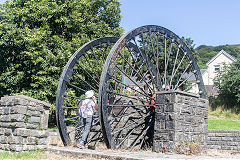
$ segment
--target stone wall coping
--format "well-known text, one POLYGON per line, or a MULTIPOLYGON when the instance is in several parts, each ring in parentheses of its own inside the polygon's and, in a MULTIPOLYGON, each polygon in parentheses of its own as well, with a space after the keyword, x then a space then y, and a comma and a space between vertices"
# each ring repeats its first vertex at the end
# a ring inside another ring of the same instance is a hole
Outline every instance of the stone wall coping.
POLYGON ((194 97, 199 98, 200 98, 200 95, 193 93, 186 92, 178 90, 170 90, 168 91, 159 91, 155 93, 158 94, 163 94, 176 93, 184 94, 185 95, 194 97))
POLYGON ((50 105, 49 103, 38 100, 24 95, 15 95, 13 96, 7 96, 1 97, 1 100, 4 101, 4 99, 10 99, 19 98, 31 101, 37 103, 42 104, 47 107, 50 108, 51 107, 51 103, 50 105))
POLYGON ((208 133, 240 133, 240 130, 208 130, 208 133))

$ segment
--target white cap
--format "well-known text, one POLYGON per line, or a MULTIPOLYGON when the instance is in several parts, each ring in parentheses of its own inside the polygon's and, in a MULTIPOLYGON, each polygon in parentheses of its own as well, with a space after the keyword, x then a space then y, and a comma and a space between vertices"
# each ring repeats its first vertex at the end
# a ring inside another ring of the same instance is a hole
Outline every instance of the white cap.
POLYGON ((94 96, 94 94, 93 90, 90 90, 85 93, 86 98, 90 98, 94 96))

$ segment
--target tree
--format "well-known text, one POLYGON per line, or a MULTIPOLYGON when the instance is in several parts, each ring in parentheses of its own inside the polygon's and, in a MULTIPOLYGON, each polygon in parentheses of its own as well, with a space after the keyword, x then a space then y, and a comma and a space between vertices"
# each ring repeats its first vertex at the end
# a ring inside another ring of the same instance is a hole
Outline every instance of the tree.
POLYGON ((119 27, 120 21, 120 4, 118 0, 37 0, 11 0, 0 6, 0 89, 0 97, 5 95, 22 94, 54 104, 58 80, 64 66, 70 57, 80 46, 89 41, 96 38, 106 36, 120 36, 123 30, 119 27))
POLYGON ((221 102, 225 102, 222 104, 229 108, 236 109, 239 111, 240 103, 240 59, 237 60, 237 61, 233 63, 229 66, 226 66, 218 75, 216 79, 217 80, 216 85, 219 89, 219 97, 221 100, 221 102))

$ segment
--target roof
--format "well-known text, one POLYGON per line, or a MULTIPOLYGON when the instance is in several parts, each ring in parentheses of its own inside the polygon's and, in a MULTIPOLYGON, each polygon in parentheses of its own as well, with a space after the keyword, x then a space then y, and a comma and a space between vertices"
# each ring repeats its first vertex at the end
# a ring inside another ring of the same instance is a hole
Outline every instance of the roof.
MULTIPOLYGON (((196 78, 195 75, 193 75, 193 72, 189 72, 189 73, 186 72, 184 75, 181 77, 185 79, 188 78, 188 81, 196 81, 196 78), (190 78, 187 77, 191 76, 190 78), (192 76, 191 75, 192 75, 192 76)), ((200 71, 202 75, 207 71, 206 69, 202 69, 200 71)))
POLYGON ((131 81, 128 77, 124 76, 123 75, 122 80, 125 85, 129 85, 132 86, 132 85, 136 86, 136 84, 141 85, 139 86, 146 84, 142 81, 137 81, 137 77, 130 77, 131 79, 131 81), (136 83, 131 82, 133 81, 136 83))
POLYGON ((222 54, 223 54, 231 60, 234 61, 236 61, 236 59, 232 56, 226 52, 222 49, 221 51, 210 60, 206 63, 207 66, 211 63, 218 57, 222 54))

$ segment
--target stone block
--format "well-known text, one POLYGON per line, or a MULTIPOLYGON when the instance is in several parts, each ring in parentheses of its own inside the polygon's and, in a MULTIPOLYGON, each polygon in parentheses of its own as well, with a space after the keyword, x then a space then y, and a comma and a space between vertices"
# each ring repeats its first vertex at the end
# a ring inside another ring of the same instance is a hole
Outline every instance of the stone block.
POLYGON ((10 122, 11 121, 10 116, 11 115, 1 115, 0 118, 1 121, 4 122, 10 122))
POLYGON ((36 145, 34 146, 36 151, 36 149, 42 150, 46 150, 47 149, 47 145, 36 145))
POLYGON ((24 106, 28 106, 29 101, 26 99, 19 98, 18 100, 18 104, 24 106))
POLYGON ((170 103, 171 104, 166 105, 165 111, 168 112, 174 112, 174 104, 170 103))
POLYGON ((186 123, 190 123, 193 122, 193 116, 185 115, 185 119, 186 123))
POLYGON ((8 151, 10 150, 10 147, 9 146, 11 145, 7 144, 1 144, 0 142, 0 149, 8 151))
POLYGON ((34 137, 43 138, 48 136, 48 131, 44 130, 30 130, 30 135, 34 137))
POLYGON ((28 110, 34 111, 38 111, 43 112, 44 110, 44 106, 39 104, 40 105, 34 106, 28 106, 28 110))
POLYGON ((31 136, 32 136, 31 133, 32 130, 23 128, 16 128, 13 134, 13 135, 18 136, 26 137, 31 136))
POLYGON ((44 112, 45 113, 41 115, 40 128, 41 129, 48 129, 48 124, 49 114, 49 110, 45 110, 44 112))
POLYGON ((27 129, 39 129, 39 125, 27 123, 26 126, 27 129))
POLYGON ((174 122, 172 121, 166 121, 166 129, 169 130, 174 130, 174 122))
MULTIPOLYGON (((27 137, 27 144, 29 144, 32 145, 30 144, 34 145, 38 143, 38 139, 35 137, 27 137)), ((32 135, 31 134, 31 136, 32 136, 32 135)))
POLYGON ((222 137, 221 140, 224 141, 233 141, 233 137, 222 137))
MULTIPOLYGON (((10 107, 0 107, 0 115, 6 115, 10 114, 10 107)), ((0 120, 1 122, 1 118, 0 120)))
POLYGON ((210 140, 213 141, 221 141, 221 137, 210 137, 210 140))
POLYGON ((8 115, 0 115, 0 118, 2 122, 23 122, 25 119, 25 115, 21 114, 12 114, 8 115))
POLYGON ((156 115, 155 115, 157 120, 166 120, 166 114, 162 113, 156 113, 156 115))
POLYGON ((27 122, 30 123, 39 123, 40 125, 40 117, 30 116, 32 117, 29 117, 27 122))
POLYGON ((39 137, 38 142, 37 144, 40 145, 47 145, 48 143, 48 138, 40 138, 39 137))
POLYGON ((37 102, 31 101, 29 102, 29 106, 35 107, 36 105, 37 107, 37 102))
POLYGON ((9 146, 9 147, 11 151, 15 151, 18 152, 23 150, 23 146, 22 148, 23 145, 19 144, 12 144, 10 145, 9 146))
POLYGON ((8 143, 7 136, 5 136, 1 135, 0 138, 0 143, 3 144, 7 144, 8 143))
POLYGON ((4 130, 4 135, 8 135, 6 136, 11 135, 12 135, 12 129, 7 128, 3 128, 4 130))
POLYGON ((4 135, 5 131, 5 128, 0 128, 0 135, 4 135))
POLYGON ((17 106, 12 106, 10 109, 10 113, 13 114, 26 114, 27 110, 27 106, 15 105, 17 106))
POLYGON ((40 111, 34 110, 28 110, 27 113, 27 115, 31 116, 40 117, 41 113, 40 111))
POLYGON ((163 141, 169 141, 169 134, 167 133, 160 133, 159 138, 158 136, 158 140, 163 141))
POLYGON ((0 122, 0 126, 2 127, 11 128, 26 128, 26 124, 23 122, 0 122))
POLYGON ((160 145, 158 141, 154 141, 153 146, 153 150, 152 148, 153 152, 155 152, 159 153, 161 150, 160 149, 160 145))
POLYGON ((35 145, 24 144, 23 146, 22 144, 22 150, 24 151, 33 150, 37 149, 35 147, 35 145))
POLYGON ((14 136, 8 136, 7 139, 7 143, 10 144, 19 144, 18 139, 18 137, 14 136))

